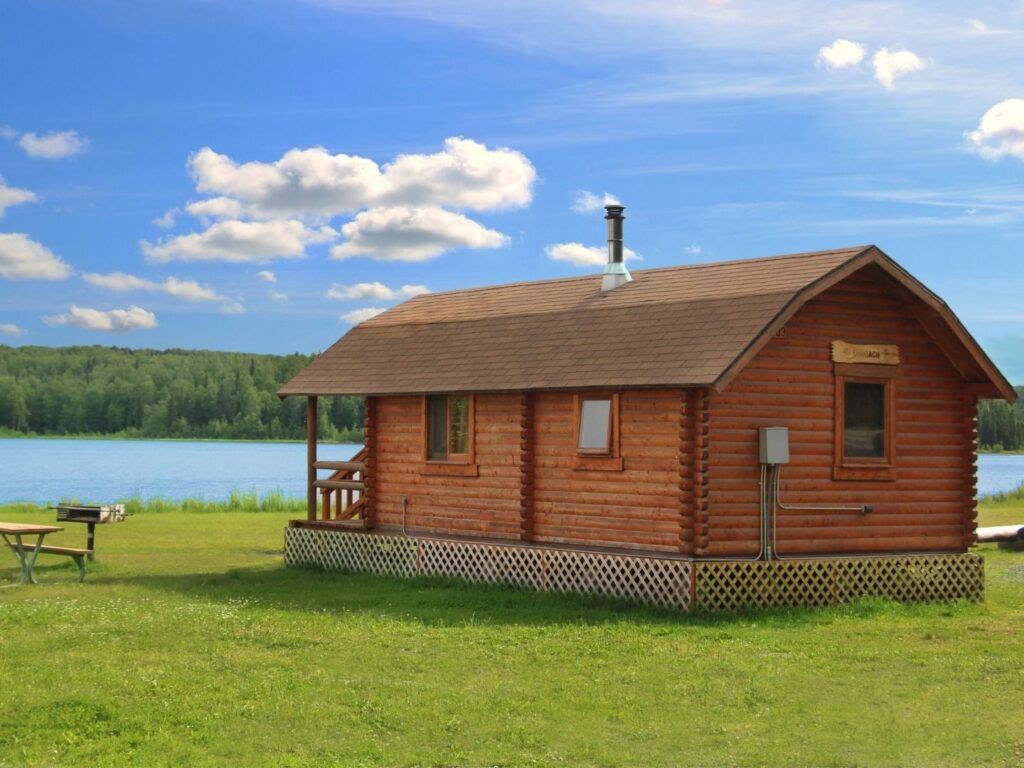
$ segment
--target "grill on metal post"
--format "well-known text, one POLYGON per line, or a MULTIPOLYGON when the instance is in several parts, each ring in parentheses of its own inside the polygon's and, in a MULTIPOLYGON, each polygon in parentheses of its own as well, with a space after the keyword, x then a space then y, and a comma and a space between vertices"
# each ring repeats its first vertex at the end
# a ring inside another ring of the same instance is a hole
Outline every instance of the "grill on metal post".
MULTIPOLYGON (((101 506, 61 504, 56 507, 58 522, 70 522, 87 524, 87 550, 94 551, 95 528, 96 524, 104 524, 123 521, 125 517, 125 509, 123 504, 101 506)), ((89 553, 88 558, 92 559, 93 555, 89 553)))

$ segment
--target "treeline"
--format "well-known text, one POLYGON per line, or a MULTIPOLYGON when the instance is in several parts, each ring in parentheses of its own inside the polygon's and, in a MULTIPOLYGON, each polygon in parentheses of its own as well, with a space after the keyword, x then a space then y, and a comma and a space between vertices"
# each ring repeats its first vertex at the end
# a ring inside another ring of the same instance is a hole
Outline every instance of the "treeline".
MULTIPOLYGON (((304 435, 305 402, 301 397, 280 401, 274 392, 313 358, 297 354, 282 356, 171 349, 163 351, 99 347, 0 347, 0 431, 41 435, 115 435, 129 437, 242 439, 302 439, 304 435)), ((1001 400, 981 401, 979 408, 979 441, 984 450, 1024 450, 1024 387, 1020 388, 1021 399, 1014 407, 1001 400)), ((363 402, 357 397, 322 398, 318 426, 321 439, 362 442, 363 402)))
MULTIPOLYGON (((283 356, 172 349, 161 351, 92 346, 55 348, 29 346, 14 348, 0 345, 0 430, 21 434, 52 435, 109 435, 152 438, 303 439, 305 432, 305 399, 278 400, 275 391, 313 358, 297 354, 283 356)), ((363 402, 357 397, 322 398, 318 426, 321 439, 362 442, 363 402)))
POLYGON ((1024 450, 1024 387, 1016 387, 1020 399, 1012 406, 1002 400, 984 400, 979 403, 978 426, 980 446, 984 449, 998 451, 1013 451, 1024 450))

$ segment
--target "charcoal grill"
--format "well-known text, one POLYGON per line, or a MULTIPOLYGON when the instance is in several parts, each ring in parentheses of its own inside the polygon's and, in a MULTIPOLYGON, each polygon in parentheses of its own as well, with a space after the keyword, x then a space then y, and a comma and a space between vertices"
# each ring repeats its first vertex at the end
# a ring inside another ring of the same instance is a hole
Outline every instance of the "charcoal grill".
MULTIPOLYGON (((94 551, 95 528, 96 524, 104 524, 123 521, 125 517, 125 509, 123 504, 105 505, 101 506, 61 504, 56 507, 58 522, 87 523, 87 550, 94 551)), ((92 553, 88 556, 92 560, 92 553)))

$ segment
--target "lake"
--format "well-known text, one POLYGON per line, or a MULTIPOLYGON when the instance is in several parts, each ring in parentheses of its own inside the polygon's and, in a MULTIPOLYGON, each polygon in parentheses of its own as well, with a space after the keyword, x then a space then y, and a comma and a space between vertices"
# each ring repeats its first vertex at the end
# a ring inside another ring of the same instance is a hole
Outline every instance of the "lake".
MULTIPOLYGON (((157 497, 177 500, 188 497, 200 497, 212 500, 227 499, 231 490, 256 491, 261 495, 276 490, 298 498, 305 497, 306 445, 300 443, 37 439, 0 439, 0 502, 25 501, 48 503, 74 498, 84 502, 110 502, 136 496, 146 499, 157 497)), ((325 460, 345 460, 351 458, 362 446, 324 444, 319 447, 319 458, 325 460)))
MULTIPOLYGON (((84 502, 109 502, 130 497, 180 499, 187 497, 201 497, 212 500, 226 499, 232 490, 257 491, 260 495, 276 490, 298 498, 305 496, 305 443, 94 440, 56 439, 0 439, 0 502, 29 501, 43 504, 74 498, 84 502)), ((979 457, 979 496, 1009 490, 1024 482, 1024 455, 983 455, 979 457)), ((324 444, 319 447, 319 458, 326 460, 346 460, 355 454, 361 446, 324 444)))

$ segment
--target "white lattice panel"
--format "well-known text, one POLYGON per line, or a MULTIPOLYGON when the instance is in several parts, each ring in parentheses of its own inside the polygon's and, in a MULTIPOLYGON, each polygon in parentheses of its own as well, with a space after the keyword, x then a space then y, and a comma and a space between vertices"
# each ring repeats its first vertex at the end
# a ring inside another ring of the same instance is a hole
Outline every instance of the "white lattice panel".
POLYGON ((682 560, 556 549, 338 531, 289 528, 286 532, 285 561, 288 566, 314 564, 328 569, 358 571, 405 576, 423 575, 456 577, 472 582, 504 584, 538 590, 602 595, 687 610, 690 602, 691 562, 682 560))
POLYGON ((695 607, 711 611, 728 611, 736 609, 830 605, 871 595, 907 602, 939 601, 957 599, 980 600, 983 594, 983 558, 971 554, 876 557, 764 562, 730 562, 692 561, 534 546, 507 545, 358 532, 288 528, 285 537, 285 565, 317 565, 325 568, 409 577, 419 575, 456 577, 472 582, 510 585, 536 590, 602 595, 686 610, 695 607), (691 605, 690 580, 695 580, 695 605, 691 605))
POLYGON ((416 575, 417 547, 414 539, 397 536, 371 535, 340 531, 287 528, 285 543, 285 565, 318 565, 326 569, 398 575, 408 577, 416 575))

